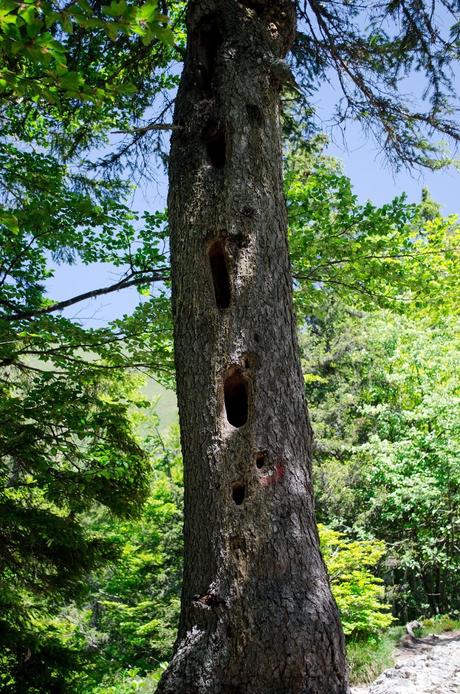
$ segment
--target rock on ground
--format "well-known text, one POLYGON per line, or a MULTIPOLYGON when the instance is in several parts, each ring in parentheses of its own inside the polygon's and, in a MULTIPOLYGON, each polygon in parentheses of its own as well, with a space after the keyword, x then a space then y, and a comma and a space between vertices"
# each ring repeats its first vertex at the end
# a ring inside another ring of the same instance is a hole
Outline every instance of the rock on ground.
POLYGON ((398 649, 396 666, 382 673, 375 682, 367 688, 360 687, 351 689, 354 694, 460 694, 460 633, 445 634, 430 643, 425 640, 421 640, 414 649, 398 649))

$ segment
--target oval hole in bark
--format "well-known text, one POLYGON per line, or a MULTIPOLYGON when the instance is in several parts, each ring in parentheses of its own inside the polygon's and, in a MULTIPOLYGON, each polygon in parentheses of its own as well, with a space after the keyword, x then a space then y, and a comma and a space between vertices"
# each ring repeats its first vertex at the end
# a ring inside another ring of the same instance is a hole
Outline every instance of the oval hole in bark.
POLYGON ((226 147, 225 134, 215 121, 211 121, 204 129, 202 133, 202 140, 206 147, 207 155, 210 164, 215 168, 220 169, 224 168, 226 161, 226 147))
POLYGON ((239 428, 246 424, 248 417, 248 383, 247 379, 239 369, 233 369, 225 379, 224 388, 224 398, 226 414, 228 422, 234 427, 239 428))
POLYGON ((245 486, 241 482, 237 482, 232 485, 232 498, 236 505, 240 505, 243 503, 245 496, 245 486))
POLYGON ((248 116, 250 122, 259 126, 262 126, 264 123, 264 116, 262 111, 257 105, 253 104, 246 104, 246 108, 248 116))
POLYGON ((219 29, 219 19, 214 15, 206 15, 201 21, 199 29, 199 49, 202 66, 202 72, 201 76, 203 89, 211 90, 211 84, 215 71, 217 55, 223 40, 222 35, 219 29))
POLYGON ((219 309, 229 308, 231 296, 230 281, 227 265, 225 250, 222 242, 218 240, 213 243, 210 247, 208 253, 214 288, 216 304, 219 309))
POLYGON ((256 454, 256 466, 258 469, 262 469, 265 465, 267 458, 267 454, 264 452, 260 452, 256 454))

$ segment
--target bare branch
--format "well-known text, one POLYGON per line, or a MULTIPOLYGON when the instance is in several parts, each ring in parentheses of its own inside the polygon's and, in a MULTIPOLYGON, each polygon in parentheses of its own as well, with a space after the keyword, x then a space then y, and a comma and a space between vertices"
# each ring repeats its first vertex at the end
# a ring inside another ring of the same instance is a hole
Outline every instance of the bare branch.
POLYGON ((178 130, 182 129, 183 126, 172 124, 153 123, 142 127, 138 127, 126 130, 117 131, 113 131, 112 134, 130 134, 141 135, 147 132, 152 131, 159 131, 178 130))
POLYGON ((68 307, 86 300, 118 291, 133 286, 138 286, 159 281, 167 281, 169 277, 166 269, 149 275, 142 273, 135 277, 139 273, 132 273, 118 282, 109 286, 86 292, 68 299, 36 310, 22 311, 9 315, 2 315, 1 319, 7 321, 25 320, 60 311, 68 307))

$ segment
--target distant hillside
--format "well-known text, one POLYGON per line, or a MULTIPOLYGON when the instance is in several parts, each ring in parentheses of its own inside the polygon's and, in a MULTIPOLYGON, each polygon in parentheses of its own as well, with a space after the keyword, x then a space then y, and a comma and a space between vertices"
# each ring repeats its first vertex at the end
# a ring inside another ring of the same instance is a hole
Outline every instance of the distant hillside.
POLYGON ((178 415, 176 395, 174 391, 165 388, 151 379, 143 389, 143 392, 150 401, 157 403, 155 408, 160 420, 160 431, 165 432, 174 423, 178 422, 178 415))

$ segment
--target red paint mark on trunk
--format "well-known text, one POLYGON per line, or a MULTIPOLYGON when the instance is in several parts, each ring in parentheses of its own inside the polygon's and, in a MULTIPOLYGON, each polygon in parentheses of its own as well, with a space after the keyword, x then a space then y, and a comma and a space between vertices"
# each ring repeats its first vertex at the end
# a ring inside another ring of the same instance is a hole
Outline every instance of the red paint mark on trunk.
POLYGON ((284 476, 285 472, 285 468, 283 464, 282 463, 278 463, 275 467, 275 474, 276 480, 277 482, 282 480, 284 476))
POLYGON ((261 476, 259 480, 261 485, 265 487, 272 485, 279 482, 283 479, 285 472, 285 466, 281 463, 277 463, 274 469, 267 474, 261 476))

